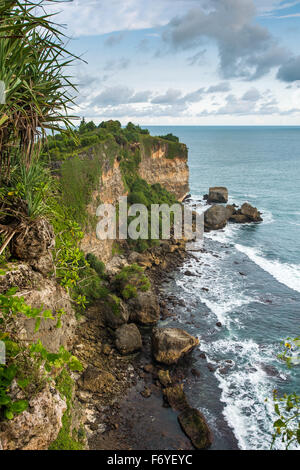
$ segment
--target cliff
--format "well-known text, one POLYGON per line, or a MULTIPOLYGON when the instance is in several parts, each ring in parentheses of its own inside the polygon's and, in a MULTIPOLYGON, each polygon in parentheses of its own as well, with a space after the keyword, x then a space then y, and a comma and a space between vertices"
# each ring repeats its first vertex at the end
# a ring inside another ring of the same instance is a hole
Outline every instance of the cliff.
MULTIPOLYGON (((117 391, 122 396, 131 382, 131 374, 126 356, 123 362, 117 352, 111 352, 117 347, 122 355, 128 339, 136 338, 137 344, 133 348, 141 349, 142 343, 137 324, 153 325, 160 319, 160 307, 155 288, 150 281, 152 269, 172 269, 185 258, 184 241, 173 240, 152 245, 150 240, 141 245, 125 246, 125 253, 113 240, 101 241, 96 238, 96 210, 100 203, 117 204, 119 196, 141 198, 149 204, 182 200, 188 191, 187 149, 185 144, 147 135, 136 127, 121 131, 118 124, 115 132, 113 121, 105 131, 103 140, 69 155, 59 154, 64 160, 57 159, 51 166, 54 173, 51 184, 51 207, 47 206, 47 216, 29 220, 25 219, 19 226, 22 231, 11 239, 1 260, 0 281, 0 321, 3 315, 5 328, 0 333, 6 344, 18 349, 17 353, 8 350, 9 367, 14 372, 3 392, 8 403, 0 413, 0 449, 80 449, 87 445, 83 425, 91 415, 90 409, 98 408, 89 394, 99 384, 105 388, 104 400, 116 400, 117 391), (116 345, 110 328, 122 328, 116 345), (109 371, 118 379, 118 387, 110 387, 114 380, 109 371), (86 409, 81 414, 79 400, 86 409), (91 317, 97 323, 89 325, 91 317), (95 328, 88 334, 88 326, 95 328), (85 374, 78 374, 82 366, 85 374), (85 318, 78 322, 81 314, 85 318), (19 290, 10 292, 11 287, 19 290), (107 363, 107 353, 111 361, 107 363)), ((13 217, 0 219, 2 230, 9 223, 15 228, 19 222, 13 217)), ((10 195, 10 205, 21 203, 17 196, 12 200, 10 195)), ((6 374, 6 366, 0 366, 0 374, 6 374)), ((102 418, 97 411, 101 423, 102 418)))
MULTIPOLYGON (((130 152, 138 152, 139 156, 135 171, 137 176, 143 179, 150 185, 159 184, 174 196, 178 201, 182 201, 189 191, 189 179, 188 154, 186 146, 180 143, 167 142, 163 139, 146 135, 142 137, 140 142, 130 146, 130 152)), ((126 176, 124 170, 122 172, 122 160, 124 164, 124 150, 122 146, 114 147, 112 152, 109 146, 101 146, 95 148, 92 152, 93 157, 91 157, 91 151, 80 154, 80 158, 84 160, 88 158, 95 158, 100 160, 102 169, 96 189, 92 193, 90 202, 86 208, 91 218, 95 217, 96 210, 100 202, 105 203, 116 204, 120 196, 126 196, 130 191, 126 182, 126 176)), ((97 239, 95 230, 90 227, 85 232, 81 245, 82 250, 86 253, 92 253, 105 263, 112 257, 114 242, 111 240, 102 241, 97 239)))

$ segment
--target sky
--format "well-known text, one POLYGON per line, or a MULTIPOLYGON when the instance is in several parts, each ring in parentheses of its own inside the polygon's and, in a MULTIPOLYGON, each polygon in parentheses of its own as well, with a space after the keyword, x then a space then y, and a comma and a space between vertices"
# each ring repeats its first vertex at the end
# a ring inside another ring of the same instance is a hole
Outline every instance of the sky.
POLYGON ((69 37, 68 48, 86 62, 77 61, 71 72, 78 87, 75 113, 98 124, 101 120, 118 119, 124 124, 130 121, 143 125, 300 125, 300 1, 260 0, 74 0, 53 6, 51 11, 60 11, 54 20, 65 25, 64 33, 69 37))

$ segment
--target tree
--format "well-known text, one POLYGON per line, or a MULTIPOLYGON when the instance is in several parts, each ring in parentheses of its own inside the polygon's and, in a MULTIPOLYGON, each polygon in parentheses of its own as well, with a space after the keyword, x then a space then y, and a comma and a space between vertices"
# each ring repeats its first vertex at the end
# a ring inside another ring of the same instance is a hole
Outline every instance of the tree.
POLYGON ((64 47, 64 36, 52 20, 52 16, 45 13, 44 6, 56 0, 0 0, 0 80, 4 82, 6 90, 6 102, 0 106, 0 173, 2 177, 9 174, 12 159, 16 158, 24 163, 28 169, 36 148, 38 137, 45 137, 48 130, 56 131, 71 130, 71 116, 68 116, 68 109, 73 103, 72 93, 75 89, 66 73, 66 68, 73 62, 74 58, 64 47))

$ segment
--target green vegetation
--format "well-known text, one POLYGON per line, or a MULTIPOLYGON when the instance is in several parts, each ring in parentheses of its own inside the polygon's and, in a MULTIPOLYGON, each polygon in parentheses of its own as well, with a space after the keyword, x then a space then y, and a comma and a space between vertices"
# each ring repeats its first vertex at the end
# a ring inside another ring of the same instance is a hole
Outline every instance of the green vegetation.
POLYGON ((13 336, 11 329, 13 317, 17 315, 24 315, 28 318, 35 319, 35 333, 39 330, 41 319, 54 319, 50 311, 34 308, 26 304, 23 297, 16 297, 17 288, 12 288, 4 294, 0 294, 0 323, 1 327, 0 336, 0 341, 4 342, 6 349, 6 357, 7 363, 4 365, 0 365, 0 418, 13 419, 15 415, 19 414, 26 410, 28 406, 28 399, 17 400, 13 400, 9 393, 13 380, 16 380, 19 386, 23 391, 25 395, 30 384, 30 396, 38 390, 39 383, 48 380, 55 370, 59 370, 63 367, 67 367, 71 370, 81 370, 82 366, 75 356, 60 346, 59 353, 51 353, 46 350, 40 340, 27 346, 21 345, 13 336))
POLYGON ((179 142, 179 138, 171 133, 168 134, 163 136, 158 136, 162 139, 167 140, 173 142, 179 142))
MULTIPOLYGON (((300 445, 300 396, 296 393, 285 394, 280 397, 275 389, 273 393, 274 409, 278 417, 273 425, 275 429, 272 442, 271 448, 273 448, 275 443, 279 438, 285 445, 287 451, 291 445, 300 445)), ((283 353, 279 355, 280 359, 284 360, 289 368, 293 367, 295 365, 299 364, 300 357, 297 353, 300 347, 300 337, 294 339, 288 338, 284 343, 284 349, 283 353)))
POLYGON ((148 278, 144 273, 144 269, 135 264, 131 264, 133 265, 123 267, 121 271, 115 276, 113 283, 116 290, 121 296, 125 300, 136 297, 139 290, 140 291, 144 292, 150 289, 150 282, 148 278))
POLYGON ((50 445, 49 450, 84 450, 84 443, 85 433, 82 427, 78 429, 72 429, 72 416, 71 416, 73 405, 73 400, 74 382, 67 371, 63 370, 60 375, 56 379, 56 386, 62 398, 66 400, 67 408, 63 416, 62 421, 62 427, 60 431, 56 440, 50 445))
POLYGON ((15 160, 21 161, 28 167, 32 158, 38 150, 35 145, 35 138, 41 135, 45 137, 47 130, 71 131, 70 120, 66 114, 66 110, 73 102, 71 94, 75 90, 66 74, 66 70, 73 60, 72 56, 64 47, 64 37, 53 21, 53 17, 47 16, 43 7, 56 0, 39 0, 38 4, 35 0, 6 0, 1 2, 0 9, 0 78, 6 85, 6 104, 0 105, 0 168, 1 176, 9 174, 11 167, 15 160))

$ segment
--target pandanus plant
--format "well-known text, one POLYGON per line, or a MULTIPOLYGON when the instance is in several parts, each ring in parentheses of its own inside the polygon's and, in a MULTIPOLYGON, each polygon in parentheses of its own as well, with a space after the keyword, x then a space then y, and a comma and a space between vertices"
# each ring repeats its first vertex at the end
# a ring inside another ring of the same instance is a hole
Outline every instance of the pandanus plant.
MULTIPOLYGON (((28 170, 39 153, 39 147, 50 131, 71 132, 73 116, 67 115, 74 102, 74 97, 76 90, 67 72, 68 68, 76 58, 66 50, 64 46, 66 39, 59 26, 53 22, 53 15, 47 14, 47 7, 58 0, 0 0, 0 79, 5 85, 5 104, 0 104, 0 195, 1 197, 1 186, 11 178, 12 167, 28 170)), ((2 200, 2 206, 0 200, 0 233, 7 232, 1 251, 12 235, 12 228, 3 224, 3 217, 7 217, 7 213, 14 216, 14 225, 24 221, 21 216, 29 216, 22 209, 22 204, 18 204, 18 208, 14 208, 2 200)))

